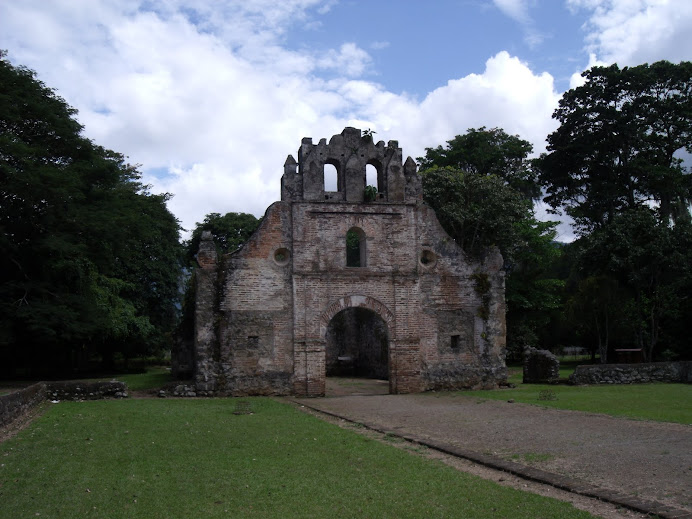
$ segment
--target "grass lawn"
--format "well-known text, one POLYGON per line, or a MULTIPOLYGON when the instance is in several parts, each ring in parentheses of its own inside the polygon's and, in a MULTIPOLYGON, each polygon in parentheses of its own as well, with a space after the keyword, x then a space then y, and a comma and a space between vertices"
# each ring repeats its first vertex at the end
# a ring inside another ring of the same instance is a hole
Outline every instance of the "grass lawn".
POLYGON ((0 518, 36 517, 161 518, 253 517, 272 518, 309 517, 432 518, 436 517, 497 518, 581 518, 592 517, 566 503, 506 488, 329 424, 272 399, 245 399, 255 414, 235 415, 237 399, 172 400, 168 399, 118 400, 55 404, 17 437, 0 444, 0 518))
POLYGON ((144 391, 161 387, 172 380, 170 369, 164 366, 152 366, 147 368, 145 373, 135 374, 126 374, 118 375, 113 379, 127 383, 129 391, 144 391))
MULTIPOLYGON (((474 392, 473 397, 501 400, 513 399, 518 402, 533 404, 555 408, 600 413, 637 419, 644 419, 685 424, 692 424, 692 384, 666 384, 660 383, 648 384, 575 386, 561 385, 522 384, 521 368, 510 368, 509 381, 517 385, 515 389, 505 389, 492 391, 474 392), (550 391, 554 393, 555 400, 539 400, 542 391, 550 391)), ((568 375, 563 375, 561 367, 561 378, 573 373, 573 368, 565 368, 568 375)))

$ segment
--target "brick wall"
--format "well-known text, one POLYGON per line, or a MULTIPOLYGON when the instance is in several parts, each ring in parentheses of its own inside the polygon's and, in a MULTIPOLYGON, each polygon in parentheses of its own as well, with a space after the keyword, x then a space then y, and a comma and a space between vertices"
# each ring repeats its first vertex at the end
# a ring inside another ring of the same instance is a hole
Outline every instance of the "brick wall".
POLYGON ((388 338, 387 374, 392 392, 411 392, 442 388, 491 387, 507 379, 504 358, 505 334, 504 278, 500 254, 492 251, 483 262, 471 262, 441 227, 433 211, 420 202, 420 179, 410 158, 403 166, 397 142, 374 144, 369 136, 361 136, 359 130, 347 129, 340 135, 313 145, 311 139, 303 139, 298 162, 288 157, 282 182, 282 201, 270 206, 259 229, 242 249, 220 260, 218 272, 208 259, 203 266, 207 275, 198 283, 196 348, 198 389, 224 394, 324 394, 328 349, 336 347, 327 331, 335 316, 349 307, 373 313, 369 322, 384 322, 382 333, 388 338), (363 203, 362 191, 366 163, 378 167, 381 196, 373 203, 363 203), (360 267, 347 267, 346 234, 355 227, 361 236, 362 262, 360 267), (343 197, 324 192, 322 177, 325 162, 336 165, 343 197), (484 294, 478 291, 476 278, 481 274, 487 281, 484 294))

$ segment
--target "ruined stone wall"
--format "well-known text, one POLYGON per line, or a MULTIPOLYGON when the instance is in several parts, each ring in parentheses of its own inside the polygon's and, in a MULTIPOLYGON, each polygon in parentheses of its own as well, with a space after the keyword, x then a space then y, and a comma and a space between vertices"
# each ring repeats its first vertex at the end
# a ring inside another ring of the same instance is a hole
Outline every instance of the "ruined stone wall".
POLYGON ((324 394, 327 365, 333 366, 334 358, 327 359, 327 332, 331 320, 346 308, 359 308, 377 315, 386 329, 390 392, 400 393, 468 387, 493 387, 507 378, 504 357, 505 334, 504 279, 500 254, 492 250, 482 262, 471 262, 441 227, 433 211, 421 202, 420 178, 410 157, 404 164, 396 141, 373 143, 371 136, 361 136, 359 130, 347 128, 342 134, 314 145, 311 139, 303 139, 297 161, 287 158, 282 179, 282 201, 272 205, 252 239, 240 250, 216 262, 209 251, 203 255, 198 283, 195 380, 199 394, 324 394), (369 163, 378 170, 378 196, 373 202, 364 202, 365 168, 369 163), (352 229, 360 236, 360 266, 348 266, 346 235, 352 229), (333 164, 337 170, 339 192, 324 191, 324 164, 333 164))
POLYGON ((259 394, 289 394, 292 390, 293 358, 292 344, 293 336, 291 273, 291 216, 289 203, 277 202, 269 208, 259 229, 241 250, 224 258, 220 281, 219 324, 219 391, 234 395, 259 394))
POLYGON ((654 363, 585 365, 577 366, 574 373, 569 378, 570 384, 621 384, 665 382, 692 383, 692 361, 684 362, 658 362, 654 363))
POLYGON ((53 381, 51 382, 39 382, 8 395, 0 396, 0 427, 6 426, 29 413, 36 407, 47 399, 56 401, 65 400, 94 400, 108 398, 124 398, 128 396, 126 383, 115 381, 53 381))
POLYGON ((560 377, 559 370, 560 363, 558 358, 548 350, 540 350, 529 346, 524 352, 523 375, 523 383, 549 384, 558 382, 560 377))
POLYGON ((0 396, 0 427, 6 426, 27 414, 46 399, 46 383, 40 382, 7 395, 0 396))

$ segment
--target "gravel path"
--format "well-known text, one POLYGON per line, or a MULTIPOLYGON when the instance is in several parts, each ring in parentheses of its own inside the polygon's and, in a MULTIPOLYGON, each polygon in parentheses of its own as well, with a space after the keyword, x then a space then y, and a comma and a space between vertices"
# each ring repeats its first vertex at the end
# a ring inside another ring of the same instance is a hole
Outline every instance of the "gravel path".
MULTIPOLYGON (((333 397, 300 400, 311 407, 383 430, 424 439, 430 442, 514 462, 560 476, 564 476, 635 498, 654 501, 692 514, 692 426, 615 418, 604 415, 551 409, 524 404, 482 400, 478 394, 429 393, 410 395, 364 395, 345 396, 349 389, 332 389, 333 397)), ((380 393, 387 388, 381 385, 374 387, 380 393)))

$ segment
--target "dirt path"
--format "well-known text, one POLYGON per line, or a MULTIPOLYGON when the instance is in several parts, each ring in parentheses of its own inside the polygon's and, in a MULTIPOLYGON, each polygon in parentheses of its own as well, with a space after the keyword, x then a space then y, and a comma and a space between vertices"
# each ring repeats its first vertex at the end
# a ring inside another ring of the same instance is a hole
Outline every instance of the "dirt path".
MULTIPOLYGON (((550 409, 523 404, 479 399, 477 394, 462 395, 443 393, 430 393, 411 395, 393 395, 347 396, 348 387, 334 391, 333 386, 327 394, 344 395, 317 399, 305 399, 300 402, 320 410, 371 426, 379 430, 423 440, 431 444, 477 454, 482 457, 518 464, 556 476, 578 481, 618 493, 633 500, 654 501, 692 514, 692 426, 622 419, 602 415, 550 409)), ((355 387, 365 395, 368 389, 355 387)))

